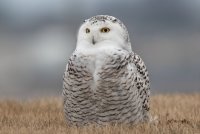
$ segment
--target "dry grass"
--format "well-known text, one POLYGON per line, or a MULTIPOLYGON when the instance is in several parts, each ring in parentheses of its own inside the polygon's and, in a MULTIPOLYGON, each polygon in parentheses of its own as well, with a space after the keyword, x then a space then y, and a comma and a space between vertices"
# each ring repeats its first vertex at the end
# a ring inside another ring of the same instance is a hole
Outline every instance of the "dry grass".
POLYGON ((62 107, 62 103, 61 99, 57 98, 50 98, 35 100, 28 101, 24 102, 8 100, 4 100, 0 101, 0 133, 5 134, 27 134, 31 133, 46 134, 62 134, 71 133, 76 134, 80 133, 87 134, 127 134, 132 133, 139 134, 143 133, 150 134, 164 134, 162 133, 171 134, 200 134, 200 94, 177 94, 171 95, 157 95, 152 97, 151 102, 151 113, 158 116, 159 120, 159 124, 140 124, 136 126, 125 126, 121 125, 115 126, 103 126, 105 127, 90 126, 79 128, 66 126, 63 114, 62 107))

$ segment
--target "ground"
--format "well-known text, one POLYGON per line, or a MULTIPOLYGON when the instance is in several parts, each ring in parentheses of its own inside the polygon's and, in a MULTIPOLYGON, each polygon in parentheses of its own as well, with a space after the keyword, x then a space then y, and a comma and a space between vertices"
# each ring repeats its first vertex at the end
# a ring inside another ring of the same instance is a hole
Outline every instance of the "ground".
POLYGON ((104 127, 97 126, 88 126, 80 128, 67 126, 64 117, 62 107, 62 102, 61 98, 51 97, 52 98, 34 99, 26 101, 6 100, 0 100, 0 134, 26 134, 30 133, 39 134, 77 134, 81 133, 82 134, 127 134, 132 133, 139 134, 143 133, 144 134, 200 134, 200 93, 194 93, 192 94, 167 94, 155 95, 151 97, 151 113, 158 116, 158 124, 139 124, 135 126, 120 125, 110 126, 102 126, 104 127))

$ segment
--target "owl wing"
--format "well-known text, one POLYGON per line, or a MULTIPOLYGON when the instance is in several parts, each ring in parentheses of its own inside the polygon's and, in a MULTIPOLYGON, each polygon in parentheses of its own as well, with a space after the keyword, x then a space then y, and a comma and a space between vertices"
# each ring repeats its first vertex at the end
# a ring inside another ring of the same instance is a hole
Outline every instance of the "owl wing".
POLYGON ((79 71, 80 70, 78 70, 80 66, 77 66, 77 64, 75 58, 75 54, 73 53, 74 54, 70 57, 66 66, 66 69, 63 76, 63 90, 62 94, 64 98, 64 104, 66 100, 66 99, 70 97, 72 95, 70 94, 76 91, 73 91, 77 88, 72 88, 80 83, 78 81, 77 78, 78 76, 81 80, 82 76, 81 79, 78 75, 77 77, 79 71))
POLYGON ((63 89, 62 96, 63 94, 64 104, 66 100, 66 96, 70 93, 68 93, 69 91, 68 90, 72 88, 72 84, 71 79, 69 76, 70 74, 69 73, 73 64, 71 63, 73 62, 71 57, 68 61, 67 66, 66 64, 66 69, 63 76, 63 89))
POLYGON ((149 103, 150 87, 149 77, 147 69, 143 61, 140 57, 140 56, 135 53, 132 52, 131 55, 131 59, 132 59, 134 64, 135 64, 137 71, 136 76, 134 80, 134 81, 139 92, 139 95, 142 101, 142 106, 145 111, 149 111, 150 108, 149 103))

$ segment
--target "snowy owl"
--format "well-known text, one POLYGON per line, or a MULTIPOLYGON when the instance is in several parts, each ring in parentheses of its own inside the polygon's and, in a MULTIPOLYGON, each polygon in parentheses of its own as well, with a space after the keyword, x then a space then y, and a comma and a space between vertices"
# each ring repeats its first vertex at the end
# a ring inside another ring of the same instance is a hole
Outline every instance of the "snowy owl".
POLYGON ((124 24, 118 19, 112 16, 104 15, 98 15, 85 20, 81 26, 78 33, 76 48, 69 60, 63 78, 63 90, 64 110, 67 123, 79 126, 89 124, 98 124, 102 125, 106 124, 121 123, 135 124, 141 122, 147 122, 150 120, 149 107, 150 86, 148 73, 145 65, 142 59, 134 52, 132 50, 128 32, 124 24))

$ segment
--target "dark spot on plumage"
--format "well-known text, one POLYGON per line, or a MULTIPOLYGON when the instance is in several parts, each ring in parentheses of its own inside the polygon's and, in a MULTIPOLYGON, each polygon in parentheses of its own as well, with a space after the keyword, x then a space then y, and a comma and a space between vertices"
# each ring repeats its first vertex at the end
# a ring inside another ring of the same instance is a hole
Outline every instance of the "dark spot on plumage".
POLYGON ((140 95, 142 95, 142 91, 141 90, 140 95))
POLYGON ((77 77, 78 77, 78 74, 74 73, 73 75, 77 77))
POLYGON ((137 76, 134 81, 137 82, 137 76))
POLYGON ((147 85, 147 81, 145 81, 145 85, 147 85))
POLYGON ((121 60, 120 63, 121 64, 123 64, 125 60, 121 60))
POLYGON ((68 71, 71 71, 71 68, 69 66, 68 71))
POLYGON ((136 60, 136 56, 134 56, 134 60, 136 60))
POLYGON ((112 21, 113 23, 117 22, 117 19, 115 19, 112 21))
POLYGON ((120 66, 118 66, 117 69, 118 70, 122 67, 120 66))
POLYGON ((83 84, 79 83, 74 85, 78 86, 81 86, 83 84))
POLYGON ((145 72, 142 72, 142 75, 145 75, 145 72))

